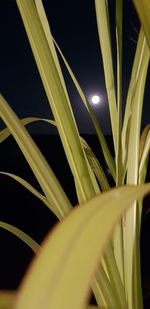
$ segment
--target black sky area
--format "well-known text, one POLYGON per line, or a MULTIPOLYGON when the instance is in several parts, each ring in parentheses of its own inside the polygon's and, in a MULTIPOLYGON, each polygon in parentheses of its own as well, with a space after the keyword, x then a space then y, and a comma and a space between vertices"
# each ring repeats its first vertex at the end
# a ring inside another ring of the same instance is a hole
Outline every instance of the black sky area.
MULTIPOLYGON (((104 78, 97 31, 95 13, 94 0, 83 0, 85 1, 77 0, 73 2, 68 0, 63 1, 45 0, 43 2, 53 35, 63 52, 87 97, 90 99, 91 95, 96 93, 102 96, 102 104, 98 106, 93 106, 94 111, 105 134, 111 134, 110 127, 107 98, 105 88, 104 78)), ((0 72, 0 90, 19 117, 32 116, 53 118, 49 106, 39 75, 29 44, 19 12, 15 0, 0 1, 0 21, 1 25, 0 30, 1 43, 0 72)), ((123 103, 125 103, 127 88, 138 35, 139 23, 132 2, 125 0, 124 5, 123 60, 123 103)), ((85 134, 95 134, 94 130, 88 115, 75 89, 71 80, 63 68, 66 82, 80 133, 85 134)), ((115 13, 114 1, 110 0, 110 20, 113 33, 112 43, 113 47, 114 66, 115 68, 115 27, 114 23, 115 13)), ((56 129, 52 128, 44 124, 35 124, 31 126, 33 133, 56 133, 56 129)), ((147 90, 146 92, 144 105, 143 126, 149 122, 149 94, 147 90)))

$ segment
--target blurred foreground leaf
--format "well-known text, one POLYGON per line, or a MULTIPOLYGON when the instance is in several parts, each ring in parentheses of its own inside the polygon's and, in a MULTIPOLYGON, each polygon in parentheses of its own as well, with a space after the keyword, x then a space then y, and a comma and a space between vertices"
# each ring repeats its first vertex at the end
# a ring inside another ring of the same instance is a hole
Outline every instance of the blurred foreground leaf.
MULTIPOLYGON (((150 184, 137 186, 127 186, 112 190, 108 192, 98 195, 86 203, 81 207, 77 207, 71 211, 69 215, 49 234, 44 243, 41 250, 31 266, 20 288, 16 304, 15 309, 24 309, 28 308, 37 309, 45 308, 62 309, 82 309, 86 303, 89 293, 91 281, 94 275, 96 268, 109 241, 112 235, 112 231, 116 223, 126 209, 134 200, 142 197, 150 191, 150 184)), ((117 305, 115 309, 120 309, 117 305)))

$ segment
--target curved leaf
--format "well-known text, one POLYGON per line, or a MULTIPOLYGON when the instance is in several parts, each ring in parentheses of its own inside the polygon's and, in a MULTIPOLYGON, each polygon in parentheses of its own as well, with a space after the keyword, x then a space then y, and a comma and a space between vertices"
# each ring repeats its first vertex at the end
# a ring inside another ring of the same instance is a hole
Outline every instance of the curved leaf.
POLYGON ((4 122, 6 124, 21 150, 30 166, 41 187, 47 198, 50 204, 53 205, 53 209, 55 209, 55 213, 58 218, 63 218, 64 215, 68 213, 72 206, 52 170, 48 164, 46 160, 33 140, 24 126, 8 104, 6 100, 0 95, 0 115, 4 122))
POLYGON ((36 241, 35 241, 28 235, 19 229, 10 224, 6 223, 7 222, 0 221, 0 227, 8 231, 13 234, 21 240, 32 249, 33 252, 36 253, 40 246, 39 245, 36 241))
POLYGON ((7 176, 15 180, 16 181, 24 187, 39 199, 55 214, 55 209, 48 201, 45 196, 40 193, 31 185, 25 180, 22 178, 18 176, 11 173, 0 171, 0 174, 7 176))
POLYGON ((110 187, 104 172, 98 160, 93 152, 87 143, 82 137, 81 140, 81 141, 85 150, 85 152, 89 161, 90 165, 98 180, 100 186, 103 192, 109 189, 110 187))
MULTIPOLYGON (((55 121, 48 119, 44 118, 30 117, 26 117, 22 119, 20 119, 20 120, 23 125, 27 125, 35 122, 42 121, 47 122, 47 123, 52 125, 55 126, 56 126, 56 125, 55 121)), ((2 142, 11 135, 11 133, 9 129, 10 128, 4 128, 4 129, 0 131, 0 143, 2 142)))
MULTIPOLYGON (((24 309, 28 308, 37 309, 43 307, 46 309, 50 308, 57 309, 82 309, 86 302, 89 292, 90 284, 103 253, 107 243, 112 235, 112 231, 117 221, 128 206, 132 204, 135 199, 137 199, 150 192, 150 184, 137 186, 127 186, 98 195, 86 203, 81 207, 77 207, 71 211, 69 215, 48 235, 37 257, 32 264, 21 286, 16 303, 15 309, 24 309)), ((121 309, 116 306, 115 309, 121 309)))

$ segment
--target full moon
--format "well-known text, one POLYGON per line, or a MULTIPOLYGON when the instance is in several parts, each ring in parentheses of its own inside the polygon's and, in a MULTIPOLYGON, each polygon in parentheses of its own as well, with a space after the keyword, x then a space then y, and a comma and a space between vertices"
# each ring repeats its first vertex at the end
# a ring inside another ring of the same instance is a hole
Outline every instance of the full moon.
POLYGON ((97 95, 92 96, 92 100, 91 98, 93 104, 95 104, 95 105, 99 103, 100 101, 100 97, 97 95))

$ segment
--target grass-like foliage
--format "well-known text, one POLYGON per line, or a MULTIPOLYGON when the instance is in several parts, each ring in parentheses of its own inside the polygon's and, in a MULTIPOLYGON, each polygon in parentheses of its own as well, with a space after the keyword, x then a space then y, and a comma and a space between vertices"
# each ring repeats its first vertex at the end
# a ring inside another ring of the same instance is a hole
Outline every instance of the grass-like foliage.
POLYGON ((39 193, 31 184, 16 175, 1 172, 20 183, 37 197, 56 215, 60 222, 47 236, 41 247, 25 233, 5 222, 0 223, 1 227, 16 235, 30 247, 36 255, 17 292, 0 293, 0 308, 31 309, 45 308, 64 309, 102 308, 109 309, 143 309, 141 283, 139 242, 142 207, 142 198, 150 192, 150 184, 144 184, 146 176, 150 145, 150 124, 141 133, 141 122, 144 92, 149 60, 150 32, 149 18, 150 14, 150 5, 148 0, 143 2, 135 0, 135 5, 141 21, 141 28, 138 39, 127 96, 124 117, 122 113, 122 28, 123 5, 122 0, 116 0, 116 27, 117 63, 117 85, 115 90, 109 17, 109 9, 107 0, 95 0, 96 17, 106 85, 115 155, 115 159, 111 154, 102 131, 89 103, 64 56, 52 36, 51 32, 41 0, 16 0, 22 18, 49 103, 55 120, 28 118, 20 120, 4 98, 0 95, 0 115, 7 127, 0 133, 0 142, 4 141, 12 133, 41 187, 43 194, 39 193), (26 124, 41 120, 56 126, 73 176, 79 207, 73 207, 50 167, 26 129, 26 124), (86 142, 80 136, 72 110, 67 90, 57 55, 59 53, 90 116, 100 143, 106 163, 117 187, 111 188, 99 161, 86 142), (89 294, 92 289, 98 306, 88 306, 89 294))

